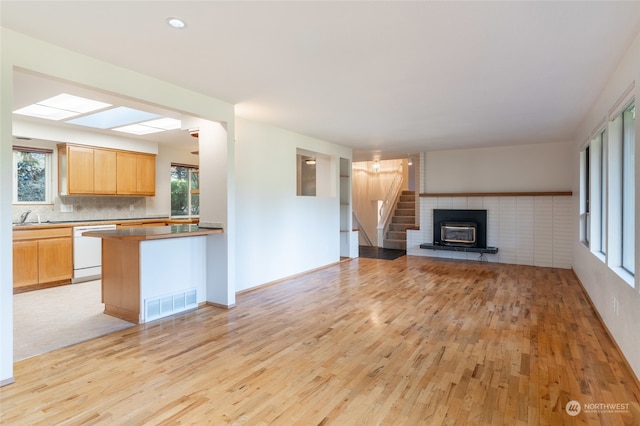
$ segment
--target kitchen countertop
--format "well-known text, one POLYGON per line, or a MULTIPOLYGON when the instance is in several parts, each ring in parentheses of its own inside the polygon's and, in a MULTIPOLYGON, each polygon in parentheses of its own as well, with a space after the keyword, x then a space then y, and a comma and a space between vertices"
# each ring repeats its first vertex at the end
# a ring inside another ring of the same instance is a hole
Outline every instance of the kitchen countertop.
POLYGON ((140 228, 133 228, 98 231, 88 231, 81 234, 84 236, 94 237, 114 240, 140 240, 140 241, 172 238, 176 238, 208 235, 224 233, 224 229, 201 228, 196 225, 193 224, 189 225, 176 225, 140 228))
POLYGON ((33 229, 43 229, 67 227, 71 227, 97 225, 114 224, 118 225, 123 224, 133 224, 140 223, 140 224, 161 222, 175 224, 186 224, 193 223, 188 219, 151 218, 137 218, 135 219, 118 219, 88 220, 66 221, 49 221, 40 223, 34 222, 28 222, 24 224, 13 224, 12 230, 15 231, 33 229))

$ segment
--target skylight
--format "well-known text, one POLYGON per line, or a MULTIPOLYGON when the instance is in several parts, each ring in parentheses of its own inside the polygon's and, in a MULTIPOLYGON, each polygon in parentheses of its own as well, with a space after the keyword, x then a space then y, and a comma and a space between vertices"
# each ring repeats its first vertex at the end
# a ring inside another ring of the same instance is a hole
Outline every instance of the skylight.
POLYGON ((111 106, 110 104, 89 99, 63 93, 17 110, 13 113, 34 117, 58 121, 64 119, 76 116, 85 113, 105 108, 111 106))
POLYGON ((160 115, 123 106, 104 109, 113 105, 106 103, 63 93, 14 111, 17 114, 58 121, 72 118, 65 123, 101 129, 108 129, 138 135, 144 135, 163 131, 181 129, 181 121, 173 118, 164 117, 160 115), (102 110, 91 114, 86 113, 102 110))
POLYGON ((67 123, 74 124, 101 129, 109 129, 154 119, 161 118, 161 116, 127 107, 119 107, 115 108, 67 121, 67 123))

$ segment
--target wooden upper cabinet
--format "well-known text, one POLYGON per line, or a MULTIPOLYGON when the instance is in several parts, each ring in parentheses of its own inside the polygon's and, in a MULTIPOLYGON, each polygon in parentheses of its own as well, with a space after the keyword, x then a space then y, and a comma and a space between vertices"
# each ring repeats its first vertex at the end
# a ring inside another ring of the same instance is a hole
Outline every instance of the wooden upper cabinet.
POLYGON ((155 195, 156 179, 155 181, 156 155, 136 154, 137 164, 137 193, 143 195, 155 195))
POLYGON ((155 164, 157 155, 71 144, 59 144, 58 149, 59 177, 59 189, 60 195, 122 195, 151 196, 155 195, 155 164))
POLYGON ((92 148, 77 146, 67 146, 66 156, 67 155, 68 194, 94 194, 94 151, 92 148))
POLYGON ((117 195, 142 195, 151 196, 155 195, 155 166, 156 156, 152 154, 147 154, 128 152, 118 152, 117 153, 117 195))
POLYGON ((100 194, 111 195, 116 194, 116 168, 117 164, 116 157, 116 151, 104 149, 94 148, 94 194, 100 194))
POLYGON ((119 152, 117 154, 117 195, 136 195, 137 191, 137 158, 135 153, 131 152, 119 152))

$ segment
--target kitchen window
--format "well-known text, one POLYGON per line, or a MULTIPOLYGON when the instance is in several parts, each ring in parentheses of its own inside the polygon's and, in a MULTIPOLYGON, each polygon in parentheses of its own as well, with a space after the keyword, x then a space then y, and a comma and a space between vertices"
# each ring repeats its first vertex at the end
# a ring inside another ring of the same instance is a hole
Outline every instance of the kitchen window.
POLYGON ((171 163, 171 217, 190 218, 199 216, 199 199, 200 195, 199 186, 199 171, 197 166, 191 165, 171 163))
POLYGON ((13 146, 13 204, 42 204, 51 203, 51 162, 53 150, 47 149, 13 146))

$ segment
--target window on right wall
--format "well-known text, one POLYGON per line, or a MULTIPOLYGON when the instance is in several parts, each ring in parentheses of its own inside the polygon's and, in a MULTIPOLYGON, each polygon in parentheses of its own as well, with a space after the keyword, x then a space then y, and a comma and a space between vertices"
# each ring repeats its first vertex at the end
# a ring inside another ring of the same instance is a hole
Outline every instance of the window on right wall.
POLYGON ((635 166, 635 103, 633 103, 620 114, 622 133, 622 157, 621 161, 622 169, 622 185, 621 189, 622 193, 622 202, 621 211, 622 215, 621 252, 621 266, 631 274, 635 274, 635 166))
POLYGON ((629 100, 612 114, 608 125, 596 133, 580 153, 580 236, 583 243, 631 286, 635 285, 636 256, 635 252, 636 236, 636 218, 635 203, 636 193, 635 176, 636 170, 635 155, 635 101, 629 100))
POLYGON ((608 215, 607 264, 630 285, 634 286, 635 266, 635 157, 635 101, 627 103, 614 114, 609 124, 608 153, 608 215))

